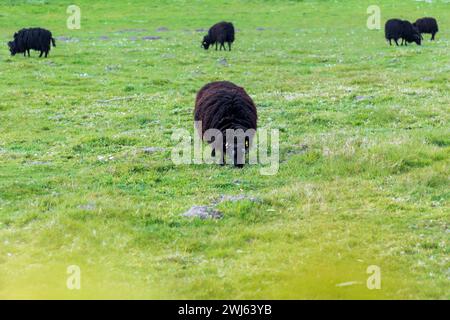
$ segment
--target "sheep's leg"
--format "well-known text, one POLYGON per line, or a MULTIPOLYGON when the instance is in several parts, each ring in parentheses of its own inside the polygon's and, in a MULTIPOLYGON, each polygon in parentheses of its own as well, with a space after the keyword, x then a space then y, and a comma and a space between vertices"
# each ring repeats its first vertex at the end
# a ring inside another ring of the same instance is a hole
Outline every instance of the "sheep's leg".
POLYGON ((222 155, 221 153, 222 159, 221 166, 225 166, 226 164, 226 146, 224 145, 222 149, 222 155))
POLYGON ((215 49, 217 52, 218 48, 218 43, 216 41, 215 45, 215 49))
POLYGON ((391 47, 392 45, 392 39, 389 39, 389 43, 391 47))
POLYGON ((221 44, 221 49, 222 47, 225 52, 226 50, 225 45, 223 41, 221 44))
POLYGON ((44 52, 42 51, 41 50, 39 57, 40 58, 41 58, 44 52))
POLYGON ((229 51, 231 51, 231 42, 228 42, 229 51))
POLYGON ((435 34, 437 33, 432 33, 432 36, 431 41, 434 41, 435 39, 435 34))
POLYGON ((396 46, 399 46, 398 41, 398 39, 394 39, 394 40, 396 44, 396 46))
POLYGON ((45 58, 49 57, 48 56, 49 51, 47 51, 49 50, 45 51, 45 58))

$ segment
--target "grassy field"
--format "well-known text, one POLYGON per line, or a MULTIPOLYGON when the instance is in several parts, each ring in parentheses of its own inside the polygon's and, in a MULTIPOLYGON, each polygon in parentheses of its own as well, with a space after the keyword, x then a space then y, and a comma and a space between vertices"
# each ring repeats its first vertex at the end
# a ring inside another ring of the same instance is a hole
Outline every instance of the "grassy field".
POLYGON ((0 276, 0 298, 195 298, 380 299, 450 299, 449 221, 450 89, 450 3, 446 1, 420 2, 411 0, 285 1, 100 1, 76 0, 82 11, 81 30, 68 30, 66 8, 73 1, 43 0, 0 0, 0 36, 4 44, 0 52, 0 276), (196 93, 205 82, 227 79, 246 88, 258 107, 260 128, 280 129, 280 170, 274 177, 259 174, 260 166, 248 166, 241 170, 211 165, 174 165, 171 160, 172 131, 182 128, 194 133, 192 112, 196 93), (424 16, 436 16, 442 29, 433 43, 426 34, 423 46, 390 47, 385 43, 383 30, 369 30, 366 26, 368 5, 380 5, 383 25, 388 18, 398 17, 411 20, 424 16), (58 42, 48 58, 10 56, 6 43, 19 28, 39 25, 51 29, 58 42), (206 51, 200 48, 203 31, 219 20, 232 20, 238 30, 233 52, 206 51), (247 196, 258 200, 223 201, 217 207, 225 216, 220 220, 187 219, 181 215, 194 205, 210 205, 224 196, 247 196), (368 290, 366 269, 372 264, 381 267, 382 290, 368 290), (67 266, 76 264, 81 270, 81 290, 67 290, 67 266), (142 151, 148 147, 165 148, 152 153, 142 151), (148 36, 159 36, 159 40, 142 40, 148 36))

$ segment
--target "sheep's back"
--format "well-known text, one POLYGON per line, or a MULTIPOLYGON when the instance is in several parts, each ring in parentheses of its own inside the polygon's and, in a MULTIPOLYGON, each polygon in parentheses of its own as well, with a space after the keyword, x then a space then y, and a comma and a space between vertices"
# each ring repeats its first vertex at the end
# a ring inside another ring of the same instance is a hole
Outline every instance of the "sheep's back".
POLYGON ((418 27, 420 32, 427 33, 439 32, 438 31, 438 25, 436 19, 431 17, 425 17, 427 18, 422 18, 417 20, 416 22, 416 26, 418 27))
POLYGON ((221 40, 230 42, 234 42, 235 34, 235 32, 233 24, 228 22, 220 22, 211 27, 208 33, 210 38, 214 41, 219 41, 221 40))
POLYGON ((397 19, 391 19, 386 22, 385 27, 385 35, 387 39, 394 38, 398 38, 402 37, 403 29, 403 24, 401 20, 397 19))
POLYGON ((45 51, 50 49, 50 44, 52 36, 51 32, 45 29, 41 28, 29 28, 27 29, 22 29, 18 31, 16 37, 15 35, 15 40, 21 50, 25 50, 29 49, 40 50, 45 51))
POLYGON ((217 129, 223 131, 226 129, 235 129, 239 128, 246 129, 256 129, 257 125, 257 113, 256 108, 252 100, 248 95, 243 88, 237 86, 230 82, 223 81, 206 84, 198 93, 196 99, 196 104, 194 114, 195 121, 202 121, 202 134, 209 129, 217 129))

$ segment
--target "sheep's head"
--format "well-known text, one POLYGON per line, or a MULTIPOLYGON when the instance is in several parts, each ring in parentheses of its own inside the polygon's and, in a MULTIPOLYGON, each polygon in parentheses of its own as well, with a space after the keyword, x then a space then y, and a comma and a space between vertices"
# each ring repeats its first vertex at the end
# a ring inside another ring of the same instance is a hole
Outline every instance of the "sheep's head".
POLYGON ((8 46, 11 54, 13 57, 17 52, 15 44, 13 41, 9 41, 11 42, 8 42, 8 46))
POLYGON ((211 45, 210 39, 208 35, 204 37, 202 43, 202 47, 206 50, 208 50, 210 45, 211 45))
POLYGON ((413 39, 416 44, 420 46, 421 44, 422 37, 420 33, 416 33, 415 35, 414 33, 413 39))
POLYGON ((243 130, 241 135, 238 131, 238 133, 232 136, 228 136, 224 141, 224 148, 226 153, 230 159, 233 159, 233 165, 238 168, 244 167, 246 155, 249 151, 250 147, 251 135, 246 135, 243 130))
POLYGON ((419 45, 421 45, 421 40, 423 40, 423 37, 416 23, 414 23, 412 24, 414 33, 413 39, 415 43, 416 42, 419 45))

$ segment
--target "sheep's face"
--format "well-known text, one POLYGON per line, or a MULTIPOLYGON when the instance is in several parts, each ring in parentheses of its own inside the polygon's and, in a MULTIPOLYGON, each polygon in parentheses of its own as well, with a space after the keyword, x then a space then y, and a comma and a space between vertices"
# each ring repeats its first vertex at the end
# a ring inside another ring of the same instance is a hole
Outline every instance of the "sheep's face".
POLYGON ((413 29, 415 33, 413 37, 414 41, 415 42, 419 45, 421 45, 421 40, 423 40, 423 38, 420 32, 418 27, 417 26, 415 22, 413 25, 413 29))
POLYGON ((206 50, 208 50, 210 45, 210 43, 209 36, 205 36, 202 42, 202 47, 206 50))
POLYGON ((14 56, 17 52, 15 45, 15 43, 11 41, 7 43, 9 44, 8 45, 11 55, 14 56))
POLYGON ((235 167, 240 168, 244 167, 246 155, 248 153, 249 149, 249 139, 245 138, 244 142, 240 139, 236 139, 238 140, 233 143, 228 143, 228 141, 225 145, 226 153, 230 159, 233 159, 233 163, 235 167))
POLYGON ((421 40, 422 38, 420 34, 415 34, 413 38, 415 43, 420 46, 421 44, 421 40))

